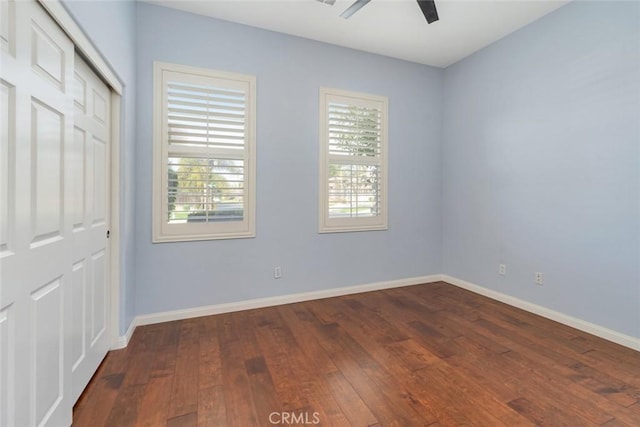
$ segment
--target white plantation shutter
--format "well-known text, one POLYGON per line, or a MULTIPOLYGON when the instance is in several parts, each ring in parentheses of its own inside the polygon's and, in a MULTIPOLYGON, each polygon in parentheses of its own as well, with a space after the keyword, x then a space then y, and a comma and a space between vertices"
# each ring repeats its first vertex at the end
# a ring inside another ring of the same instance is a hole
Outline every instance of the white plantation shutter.
POLYGON ((255 77, 162 63, 154 63, 155 100, 154 171, 154 242, 249 237, 254 237, 255 135, 255 77))
POLYGON ((169 126, 168 135, 170 146, 180 147, 189 146, 193 147, 224 148, 243 150, 245 143, 245 123, 246 97, 243 90, 225 90, 212 86, 200 84, 188 84, 175 81, 169 81, 167 87, 167 117, 169 126))
POLYGON ((320 132, 321 159, 320 172, 320 232, 378 230, 387 228, 386 188, 387 174, 387 98, 378 96, 328 89, 321 89, 320 94, 321 127, 320 132))
POLYGON ((377 108, 360 107, 343 103, 329 102, 328 109, 329 155, 346 155, 379 160, 381 152, 381 110, 377 108))

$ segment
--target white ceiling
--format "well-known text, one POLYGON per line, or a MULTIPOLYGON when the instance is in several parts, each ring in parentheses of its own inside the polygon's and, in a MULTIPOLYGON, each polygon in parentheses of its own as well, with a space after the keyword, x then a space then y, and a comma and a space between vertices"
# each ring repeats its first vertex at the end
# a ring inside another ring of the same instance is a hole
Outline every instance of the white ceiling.
POLYGON ((350 18, 346 20, 338 16, 355 0, 337 0, 333 6, 313 0, 148 0, 147 2, 207 16, 383 55, 438 67, 446 67, 516 30, 566 4, 569 0, 546 1, 542 0, 435 0, 440 20, 428 26, 416 0, 373 0, 350 18))

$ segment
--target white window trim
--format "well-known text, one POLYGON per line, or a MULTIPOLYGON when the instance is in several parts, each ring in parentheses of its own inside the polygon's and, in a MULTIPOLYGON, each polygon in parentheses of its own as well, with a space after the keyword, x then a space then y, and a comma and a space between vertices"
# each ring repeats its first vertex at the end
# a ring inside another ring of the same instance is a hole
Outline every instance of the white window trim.
POLYGON ((320 137, 319 196, 319 233, 350 232, 384 230, 388 229, 388 199, 387 195, 388 181, 388 98, 384 96, 361 93, 337 89, 321 87, 319 99, 320 123, 320 137), (381 153, 380 164, 382 171, 382 181, 380 185, 380 204, 381 214, 375 217, 343 218, 330 218, 328 198, 329 190, 328 186, 329 152, 328 129, 328 104, 333 97, 342 100, 347 97, 356 105, 364 106, 371 105, 381 109, 381 153))
POLYGON ((152 243, 243 238, 255 238, 256 148, 256 77, 252 76, 162 62, 154 62, 153 101, 153 174, 152 225, 152 243), (248 85, 247 98, 247 111, 245 151, 245 187, 244 220, 239 222, 167 224, 164 213, 167 207, 168 177, 168 154, 165 92, 163 77, 164 71, 174 73, 181 73, 240 82, 248 85))

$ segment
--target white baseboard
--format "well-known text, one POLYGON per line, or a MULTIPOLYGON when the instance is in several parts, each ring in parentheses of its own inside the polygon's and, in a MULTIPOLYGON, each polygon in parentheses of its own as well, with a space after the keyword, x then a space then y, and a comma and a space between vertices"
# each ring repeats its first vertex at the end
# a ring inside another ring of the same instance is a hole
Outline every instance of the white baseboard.
POLYGON ((232 312, 280 305, 380 290, 443 281, 459 287, 555 321, 635 350, 640 351, 640 338, 633 337, 533 303, 529 302, 447 275, 438 274, 338 288, 241 301, 237 302, 198 307, 137 316, 131 323, 125 335, 120 337, 112 346, 112 350, 125 348, 128 344, 134 331, 137 326, 232 312))
POLYGON ((120 336, 117 341, 112 344, 110 350, 115 350, 122 349, 127 347, 130 340, 137 325, 136 318, 134 318, 131 322, 124 336, 120 336))
POLYGON ((442 281, 444 276, 440 275, 422 276, 367 284, 323 290, 261 298, 229 303, 198 307, 137 316, 131 323, 125 336, 121 336, 111 349, 117 349, 126 347, 134 331, 137 326, 152 324, 231 312, 260 308, 347 295, 373 291, 421 284, 442 281))
POLYGON ((591 323, 575 317, 543 307, 481 286, 447 275, 442 275, 442 281, 507 304, 555 321, 577 329, 635 350, 640 351, 640 338, 632 337, 596 324, 591 323))

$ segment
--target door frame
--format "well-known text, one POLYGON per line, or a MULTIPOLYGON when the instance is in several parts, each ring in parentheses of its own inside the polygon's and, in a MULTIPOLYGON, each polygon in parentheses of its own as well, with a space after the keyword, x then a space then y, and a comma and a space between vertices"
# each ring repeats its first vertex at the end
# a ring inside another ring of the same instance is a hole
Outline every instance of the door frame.
POLYGON ((109 285, 110 310, 108 321, 110 332, 110 350, 126 347, 126 341, 120 339, 120 243, 120 188, 121 174, 120 161, 121 119, 123 84, 117 75, 62 4, 60 0, 36 0, 48 13, 73 42, 76 49, 82 53, 86 60, 94 69, 98 76, 106 82, 111 92, 110 157, 110 228, 109 285))

